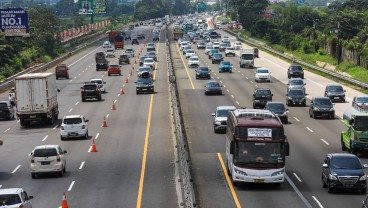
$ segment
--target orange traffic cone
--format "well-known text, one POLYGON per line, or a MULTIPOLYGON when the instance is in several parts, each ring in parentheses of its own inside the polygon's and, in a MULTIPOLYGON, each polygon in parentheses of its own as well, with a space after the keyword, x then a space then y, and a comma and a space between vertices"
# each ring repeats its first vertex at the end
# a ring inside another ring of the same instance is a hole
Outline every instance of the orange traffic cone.
POLYGON ((61 208, 68 208, 68 204, 66 198, 66 193, 64 192, 63 191, 62 202, 61 208))
POLYGON ((92 139, 92 145, 91 152, 97 152, 96 144, 95 143, 95 139, 92 139))
POLYGON ((115 110, 116 110, 116 107, 114 102, 113 101, 112 108, 110 109, 115 110))
POLYGON ((125 94, 123 87, 122 86, 120 93, 121 95, 125 94))
POLYGON ((136 58, 134 63, 136 64, 137 63, 136 60, 136 58))
POLYGON ((107 127, 107 124, 105 116, 104 115, 104 119, 102 123, 102 127, 107 127))
POLYGON ((128 78, 127 76, 125 82, 125 83, 129 83, 128 78))
POLYGON ((132 70, 134 70, 134 65, 132 65, 132 70))

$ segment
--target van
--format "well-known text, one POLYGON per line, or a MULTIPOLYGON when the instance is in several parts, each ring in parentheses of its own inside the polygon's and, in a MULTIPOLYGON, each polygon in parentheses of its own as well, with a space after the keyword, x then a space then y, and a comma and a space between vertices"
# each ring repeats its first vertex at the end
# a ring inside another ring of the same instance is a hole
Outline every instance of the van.
POLYGON ((69 67, 65 64, 58 64, 55 69, 56 80, 57 79, 59 79, 61 77, 68 79, 69 79, 69 67))

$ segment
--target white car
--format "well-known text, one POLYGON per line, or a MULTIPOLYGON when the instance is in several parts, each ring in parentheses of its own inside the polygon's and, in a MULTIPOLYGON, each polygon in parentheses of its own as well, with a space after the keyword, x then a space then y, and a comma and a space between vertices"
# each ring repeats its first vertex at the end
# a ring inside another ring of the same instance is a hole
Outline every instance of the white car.
POLYGON ((62 121, 60 129, 60 136, 61 140, 65 140, 66 138, 75 137, 82 137, 86 139, 88 139, 88 129, 87 124, 88 120, 86 119, 81 115, 68 115, 63 118, 62 121))
POLYGON ((112 48, 108 49, 107 49, 105 53, 106 53, 106 57, 115 57, 114 52, 116 51, 112 48))
POLYGON ((179 49, 183 50, 184 47, 189 46, 190 46, 188 42, 186 41, 185 41, 181 43, 180 46, 181 48, 179 49))
POLYGON ((255 81, 257 82, 262 81, 266 81, 270 82, 271 80, 271 73, 268 69, 264 68, 257 68, 255 74, 255 81))
POLYGON ((111 48, 112 46, 110 42, 109 41, 105 41, 102 46, 104 48, 111 48))
POLYGON ((235 50, 239 50, 242 49, 242 43, 238 41, 234 42, 233 46, 235 50))
POLYGON ((187 59, 190 57, 195 55, 195 51, 192 49, 188 49, 190 50, 186 50, 185 57, 187 59))
POLYGON ((226 41, 230 41, 230 40, 229 36, 225 36, 222 38, 222 42, 226 41))
POLYGON ((31 204, 30 200, 33 199, 33 196, 28 196, 28 194, 21 188, 7 188, 5 189, 0 189, 0 207, 13 208, 32 208, 32 204, 31 204))
POLYGON ((235 49, 232 47, 227 47, 225 51, 225 56, 229 56, 230 55, 235 56, 235 49))
POLYGON ((198 67, 200 63, 199 62, 199 58, 196 56, 191 56, 188 61, 188 67, 190 68, 194 66, 194 67, 198 67))
POLYGON ((125 50, 125 54, 130 58, 133 58, 135 55, 135 53, 134 49, 130 48, 128 48, 125 50))
POLYGON ((143 66, 148 66, 152 68, 153 70, 155 66, 155 62, 153 58, 145 58, 143 64, 143 66))
POLYGON ((234 106, 219 106, 216 108, 216 112, 211 115, 214 117, 213 124, 214 128, 214 132, 217 133, 220 131, 226 131, 226 125, 228 112, 231 111, 236 110, 236 107, 234 106))
POLYGON ((215 49, 219 49, 220 45, 220 43, 218 42, 213 42, 213 48, 215 49))
POLYGON ((62 149, 59 145, 39 145, 41 146, 36 146, 34 150, 31 153, 31 174, 32 178, 36 178, 39 173, 58 173, 60 177, 65 173, 66 169, 66 162, 65 153, 67 153, 67 151, 63 150, 62 149))
POLYGON ((207 54, 213 49, 215 48, 212 46, 207 46, 205 50, 205 54, 207 54))
POLYGON ((104 80, 100 78, 95 78, 97 79, 91 79, 90 82, 93 83, 97 83, 99 88, 102 93, 105 93, 106 92, 105 87, 106 82, 104 82, 104 80))

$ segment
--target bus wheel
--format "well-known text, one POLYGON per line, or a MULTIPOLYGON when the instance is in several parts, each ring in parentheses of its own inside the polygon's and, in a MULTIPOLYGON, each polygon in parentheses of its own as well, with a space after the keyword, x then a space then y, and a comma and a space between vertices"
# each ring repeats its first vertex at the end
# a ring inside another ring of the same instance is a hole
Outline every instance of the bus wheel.
POLYGON ((231 173, 229 168, 228 161, 227 162, 226 167, 228 176, 231 176, 231 173))
POLYGON ((238 187, 239 186, 239 182, 233 181, 232 180, 232 184, 234 187, 238 187))

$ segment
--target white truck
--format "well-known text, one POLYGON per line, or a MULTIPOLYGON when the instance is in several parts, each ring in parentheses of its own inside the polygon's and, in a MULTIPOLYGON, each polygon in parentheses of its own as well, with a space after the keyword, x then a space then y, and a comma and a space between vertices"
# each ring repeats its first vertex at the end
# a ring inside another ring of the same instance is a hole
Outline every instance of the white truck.
POLYGON ((58 110, 57 94, 58 90, 56 84, 56 78, 54 73, 33 73, 21 75, 15 78, 15 94, 16 98, 15 100, 17 112, 16 110, 17 117, 20 119, 20 126, 28 126, 33 121, 44 121, 48 124, 53 124, 58 118, 59 111, 58 110))
POLYGON ((254 52, 254 48, 247 48, 243 49, 240 49, 240 58, 239 65, 240 63, 240 68, 244 68, 246 67, 253 68, 254 66, 254 57, 255 59, 254 52))

